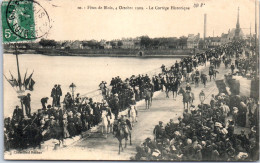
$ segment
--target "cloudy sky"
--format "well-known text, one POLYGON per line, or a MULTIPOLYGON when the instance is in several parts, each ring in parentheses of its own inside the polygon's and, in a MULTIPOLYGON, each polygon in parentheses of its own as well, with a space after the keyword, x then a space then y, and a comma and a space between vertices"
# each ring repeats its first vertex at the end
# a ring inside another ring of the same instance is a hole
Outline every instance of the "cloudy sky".
POLYGON ((254 34, 255 20, 255 0, 66 0, 38 0, 39 3, 45 8, 49 15, 52 27, 45 38, 59 40, 77 40, 104 39, 108 40, 147 35, 150 37, 178 37, 184 35, 200 33, 203 38, 203 30, 204 14, 207 13, 207 36, 213 36, 213 30, 214 32, 214 36, 220 36, 224 31, 225 33, 230 29, 235 28, 237 17, 238 6, 240 9, 240 25, 243 29, 244 33, 249 34, 250 22, 252 29, 251 29, 254 34), (178 7, 188 7, 191 9, 186 11, 180 10, 148 10, 149 7, 169 7, 173 6, 178 7), (145 10, 116 10, 114 9, 120 6, 139 7, 143 7, 145 10), (96 7, 113 6, 114 10, 104 10, 87 9, 88 6, 96 7), (194 4, 199 4, 200 7, 194 8, 194 4), (80 7, 83 9, 78 9, 80 7))

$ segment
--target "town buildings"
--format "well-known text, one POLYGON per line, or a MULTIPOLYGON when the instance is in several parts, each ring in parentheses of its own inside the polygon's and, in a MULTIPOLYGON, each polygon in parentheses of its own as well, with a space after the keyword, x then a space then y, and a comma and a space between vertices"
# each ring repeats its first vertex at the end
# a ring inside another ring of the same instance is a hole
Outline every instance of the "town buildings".
POLYGON ((188 35, 187 44, 187 48, 190 49, 199 48, 199 43, 201 39, 200 38, 200 34, 198 33, 197 35, 191 34, 188 35))

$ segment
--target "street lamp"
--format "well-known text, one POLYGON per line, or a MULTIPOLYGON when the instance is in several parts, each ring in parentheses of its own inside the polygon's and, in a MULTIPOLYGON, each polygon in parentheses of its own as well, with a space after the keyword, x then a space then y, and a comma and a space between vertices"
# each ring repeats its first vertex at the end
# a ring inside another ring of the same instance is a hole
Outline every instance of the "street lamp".
POLYGON ((74 91, 76 90, 76 86, 73 82, 69 87, 71 92, 72 92, 72 97, 74 103, 74 91))
POLYGON ((21 108, 23 113, 23 116, 26 117, 27 115, 25 113, 23 106, 23 100, 26 95, 25 96, 25 91, 23 90, 18 91, 20 90, 16 91, 18 95, 17 97, 19 98, 21 104, 21 108))
POLYGON ((202 105, 205 99, 205 94, 202 90, 199 95, 199 98, 201 102, 202 105))

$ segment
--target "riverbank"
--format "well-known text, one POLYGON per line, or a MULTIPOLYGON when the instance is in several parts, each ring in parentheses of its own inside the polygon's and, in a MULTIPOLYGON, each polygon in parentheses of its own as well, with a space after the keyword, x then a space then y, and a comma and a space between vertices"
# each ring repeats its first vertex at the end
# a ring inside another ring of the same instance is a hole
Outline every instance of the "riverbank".
MULTIPOLYGON (((138 49, 64 49, 42 48, 39 48, 35 49, 20 49, 18 50, 20 54, 39 54, 51 56, 75 56, 96 57, 131 57, 150 58, 181 58, 189 56, 193 54, 194 54, 194 49, 146 49, 142 50, 138 49)), ((4 53, 9 53, 13 54, 15 50, 9 49, 11 50, 4 50, 4 53)), ((205 51, 202 50, 197 50, 196 48, 195 53, 200 53, 205 51)))

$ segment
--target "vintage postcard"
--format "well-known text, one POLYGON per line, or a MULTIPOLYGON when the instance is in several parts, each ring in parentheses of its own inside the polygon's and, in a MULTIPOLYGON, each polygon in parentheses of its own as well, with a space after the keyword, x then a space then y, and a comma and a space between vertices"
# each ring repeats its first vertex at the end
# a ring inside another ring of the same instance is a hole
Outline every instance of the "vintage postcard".
POLYGON ((259 0, 65 0, 3 0, 1 6, 3 58, 4 146, 4 160, 55 160, 164 161, 259 161, 259 10, 259 0))

